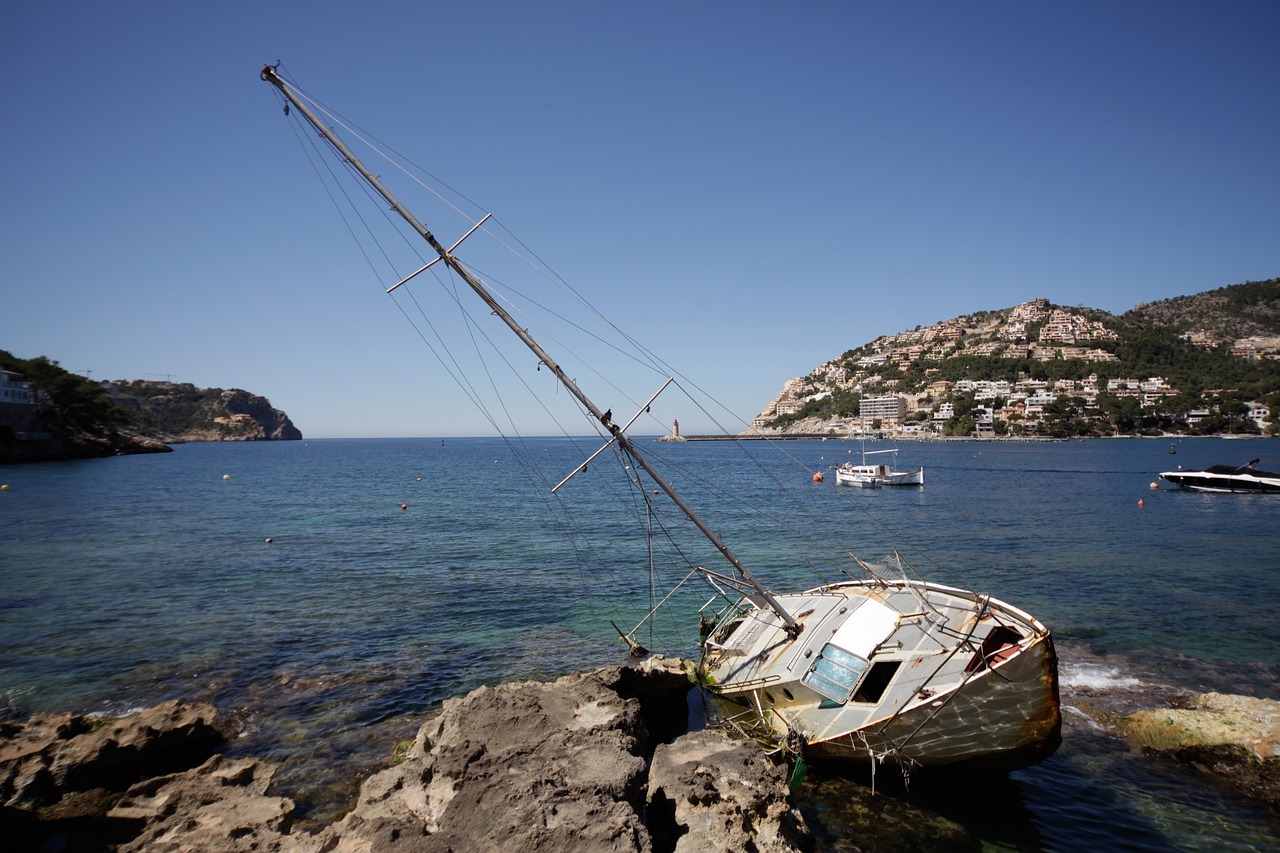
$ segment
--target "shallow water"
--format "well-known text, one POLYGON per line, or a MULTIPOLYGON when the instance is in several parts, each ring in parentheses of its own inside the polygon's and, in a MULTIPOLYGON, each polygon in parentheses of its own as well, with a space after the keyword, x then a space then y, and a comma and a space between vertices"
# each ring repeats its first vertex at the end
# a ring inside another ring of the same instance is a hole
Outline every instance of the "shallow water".
MULTIPOLYGON (((562 505, 529 483, 528 471, 552 485, 596 448, 593 441, 529 440, 526 460, 500 439, 420 439, 181 445, 171 454, 0 468, 0 620, 0 699, 10 717, 52 709, 112 713, 176 697, 209 699, 240 731, 231 748, 277 761, 280 792, 299 800, 301 813, 324 819, 343 807, 362 771, 380 760, 444 699, 485 684, 556 675, 626 659, 609 621, 634 626, 673 575, 651 589, 643 533, 648 522, 642 505, 585 475, 566 486, 565 504, 584 506, 596 545, 566 546, 562 505)), ((900 466, 926 468, 924 488, 861 490, 811 483, 809 474, 858 455, 861 446, 843 441, 786 442, 782 448, 800 466, 776 464, 764 443, 642 444, 760 576, 775 587, 812 586, 839 567, 816 548, 809 567, 757 520, 738 521, 739 506, 767 507, 800 538, 834 531, 864 559, 878 560, 894 549, 931 580, 981 589, 1031 612, 1056 631, 1062 663, 1066 739, 1060 751, 1041 765, 981 784, 945 785, 915 779, 905 792, 880 773, 878 803, 910 802, 951 819, 958 828, 939 849, 1108 850, 1275 849, 1276 818, 1178 767, 1133 751, 1073 710, 1073 696, 1128 708, 1178 689, 1227 691, 1279 699, 1280 496, 1207 495, 1150 488, 1160 470, 1274 457, 1277 443, 1187 439, 1170 456, 1168 441, 903 444, 900 466), (711 495, 720 464, 731 463, 740 479, 729 499, 711 495)), ((826 821, 823 849, 869 848, 866 832, 878 832, 876 849, 896 849, 884 819, 846 808, 850 779, 817 774, 807 787, 811 812, 826 821)), ((696 621, 686 615, 638 636, 654 651, 687 654, 696 640, 696 621)), ((676 598, 687 614, 707 597, 705 587, 676 598)), ((704 544, 672 542, 709 565, 704 544)))

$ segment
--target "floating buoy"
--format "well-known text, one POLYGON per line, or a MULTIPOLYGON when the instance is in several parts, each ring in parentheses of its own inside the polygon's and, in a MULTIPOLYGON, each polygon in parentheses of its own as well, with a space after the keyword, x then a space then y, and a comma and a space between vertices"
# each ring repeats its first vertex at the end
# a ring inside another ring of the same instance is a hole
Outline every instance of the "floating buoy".
POLYGON ((230 475, 228 474, 224 474, 223 476, 223 480, 225 481, 229 481, 230 479, 230 475))
POLYGON ((1159 487, 1159 483, 1155 481, 1153 481, 1150 485, 1151 490, 1152 489, 1158 489, 1159 487))
POLYGON ((1138 504, 1140 507, 1145 506, 1145 500, 1143 499, 1139 499, 1138 504))
POLYGON ((402 504, 401 506, 401 510, 403 511, 407 510, 407 504, 402 504))
POLYGON ((271 537, 268 537, 264 540, 266 544, 271 544, 273 540, 272 539, 271 537))
POLYGON ((422 479, 420 475, 419 477, 416 478, 416 482, 421 482, 422 479))
POLYGON ((0 485, 0 491, 8 491, 10 487, 6 484, 2 484, 4 485, 0 485))
POLYGON ((652 491, 654 495, 658 495, 659 491, 656 489, 652 491))
POLYGON ((815 472, 813 475, 813 482, 820 483, 824 481, 824 477, 822 472, 815 472))

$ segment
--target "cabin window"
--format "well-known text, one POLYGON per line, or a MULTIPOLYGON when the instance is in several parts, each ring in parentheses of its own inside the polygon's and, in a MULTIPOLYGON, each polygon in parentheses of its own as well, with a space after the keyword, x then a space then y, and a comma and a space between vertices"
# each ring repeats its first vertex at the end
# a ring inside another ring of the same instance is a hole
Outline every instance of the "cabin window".
POLYGON ((803 682, 825 697, 842 704, 847 701, 859 679, 868 666, 868 661, 850 653, 828 642, 816 659, 804 677, 803 682))
POLYGON ((853 698, 855 702, 861 702, 874 703, 879 702, 901 664, 899 660, 876 662, 872 665, 859 686, 853 698))

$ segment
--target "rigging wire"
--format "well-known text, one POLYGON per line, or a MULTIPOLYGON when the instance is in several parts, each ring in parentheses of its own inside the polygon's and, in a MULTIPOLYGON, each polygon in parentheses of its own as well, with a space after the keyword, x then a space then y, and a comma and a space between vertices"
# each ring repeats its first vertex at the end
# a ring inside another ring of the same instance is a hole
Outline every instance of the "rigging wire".
MULTIPOLYGON (((534 480, 547 484, 547 478, 527 459, 528 448, 503 397, 496 378, 487 365, 481 341, 504 361, 508 371, 519 380, 543 409, 559 426, 565 437, 571 437, 569 433, 524 379, 522 372, 506 358, 473 317, 463 306, 456 289, 458 284, 450 270, 448 277, 452 284, 442 288, 460 308, 463 325, 470 340, 472 349, 483 365, 490 390, 498 401, 505 427, 499 426, 497 414, 487 406, 480 391, 471 383, 441 331, 432 323, 429 313, 410 288, 402 288, 417 314, 431 334, 426 333, 413 318, 400 299, 395 299, 398 308, 410 323, 419 337, 429 348, 454 381, 510 447, 514 456, 534 480)), ((483 228, 483 232, 494 238, 497 243, 561 289, 625 340, 634 348, 634 352, 629 352, 564 315, 549 308, 537 300, 506 285, 494 288, 495 298, 499 298, 521 317, 528 320, 563 346, 566 345, 545 324, 525 310, 520 300, 575 328, 626 357, 648 366, 656 372, 663 367, 668 375, 682 378, 675 384, 686 397, 710 420, 720 426, 720 420, 702 403, 702 399, 709 400, 726 413, 730 411, 712 395, 668 365, 659 357, 607 318, 558 275, 543 261, 535 255, 502 223, 495 221, 495 229, 483 228), (508 241, 500 238, 494 232, 499 229, 510 237, 508 241), (512 244, 520 246, 522 253, 511 249, 512 244)), ((748 512, 771 515, 775 523, 780 522, 794 533, 816 545, 812 529, 825 528, 829 522, 816 514, 806 502, 800 500, 776 472, 768 468, 752 452, 743 453, 755 469, 776 486, 807 516, 809 529, 801 528, 792 518, 774 511, 770 502, 752 503, 730 492, 730 504, 748 512)), ((352 130, 353 126, 319 103, 313 98, 307 97, 310 101, 389 162, 461 215, 466 216, 459 208, 420 180, 359 132, 352 130)), ((395 264, 365 218, 359 215, 358 208, 351 196, 343 190, 342 197, 352 209, 361 227, 377 247, 379 256, 394 270, 395 264)), ((326 186, 331 202, 341 215, 350 235, 360 248, 372 272, 378 277, 377 267, 338 200, 326 186)), ((716 485, 689 465, 677 465, 683 476, 708 488, 716 485)), ((356 180, 367 199, 381 210, 383 217, 395 225, 400 225, 387 212, 384 205, 379 204, 372 191, 363 180, 356 180)), ((687 558, 680 549, 667 524, 659 523, 657 527, 662 531, 670 546, 683 558, 687 558)), ((406 238, 403 227, 396 227, 397 232, 418 258, 423 259, 419 244, 406 238)), ((653 505, 644 489, 640 488, 638 492, 644 499, 645 512, 653 512, 653 505)), ((796 464, 801 464, 796 458, 779 446, 780 442, 769 441, 796 464)), ((623 398, 628 396, 609 380, 602 376, 623 398)), ((890 529, 861 508, 857 507, 891 533, 890 529)), ((348 162, 344 171, 352 175, 355 169, 348 162)), ((323 181, 323 177, 313 161, 312 168, 323 181)), ((401 158, 425 174, 429 174, 405 158, 401 158)), ((330 168, 330 174, 336 184, 342 185, 330 168)), ((497 277, 485 276, 486 283, 493 283, 497 277)), ((563 519, 573 517, 566 513, 561 517, 562 523, 569 524, 563 519)), ((590 367, 590 362, 584 358, 582 362, 590 367)), ((560 501, 559 510, 566 510, 560 501)), ((574 348, 565 346, 571 353, 574 348)), ((437 280, 443 283, 438 273, 437 280)), ((576 542, 577 536, 570 538, 576 542)), ((542 495, 545 502, 548 496, 542 495)))

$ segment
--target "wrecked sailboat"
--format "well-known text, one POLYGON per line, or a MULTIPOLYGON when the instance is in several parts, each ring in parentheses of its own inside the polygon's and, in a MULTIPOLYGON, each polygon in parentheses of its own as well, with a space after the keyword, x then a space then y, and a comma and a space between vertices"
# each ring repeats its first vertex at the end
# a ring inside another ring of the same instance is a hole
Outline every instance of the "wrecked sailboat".
MULTIPOLYGON (((700 679, 738 726, 800 755, 845 760, 895 761, 909 767, 973 765, 1009 770, 1036 762, 1052 752, 1060 742, 1057 665, 1050 631, 1032 616, 989 596, 907 577, 910 568, 897 559, 889 569, 856 562, 865 578, 822 584, 802 592, 776 593, 763 583, 691 505, 628 431, 673 381, 672 377, 623 424, 592 400, 509 307, 508 297, 496 295, 491 273, 486 280, 454 253, 465 240, 484 228, 490 217, 470 219, 472 228, 448 248, 362 163, 317 111, 337 120, 268 64, 259 73, 282 97, 285 115, 304 122, 327 143, 326 151, 388 206, 431 248, 431 259, 387 289, 391 294, 432 268, 469 290, 536 358, 536 370, 548 370, 604 444, 549 490, 555 494, 607 452, 616 457, 651 527, 668 517, 673 525, 692 524, 728 567, 715 571, 693 561, 688 577, 702 577, 715 592, 699 613, 700 679)), ((631 631, 623 634, 634 651, 642 651, 631 631)), ((687 468, 681 482, 698 478, 687 468)))

